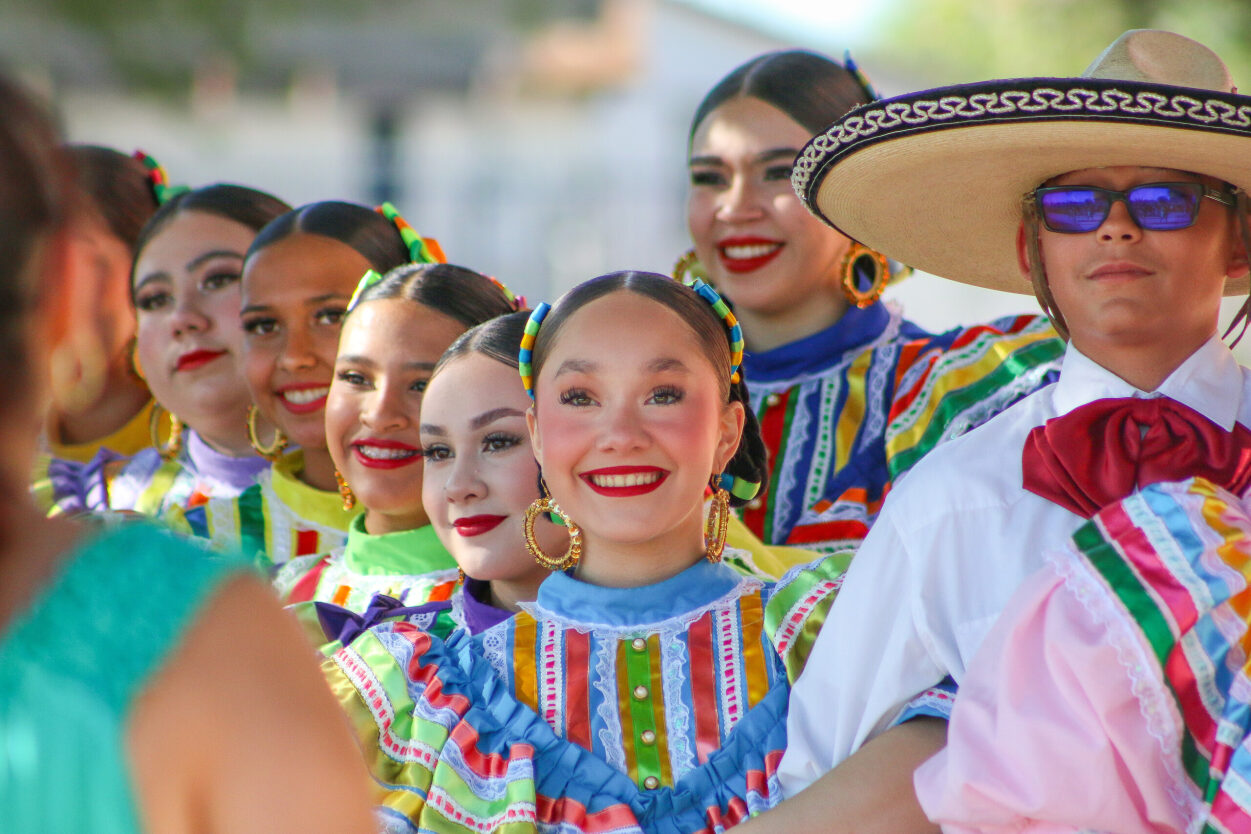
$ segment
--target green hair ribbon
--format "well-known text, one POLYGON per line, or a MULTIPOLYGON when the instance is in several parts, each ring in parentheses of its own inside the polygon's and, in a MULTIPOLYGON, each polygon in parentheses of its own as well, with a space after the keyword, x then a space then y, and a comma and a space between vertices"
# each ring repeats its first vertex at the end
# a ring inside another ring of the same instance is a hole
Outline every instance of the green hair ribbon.
POLYGON ((382 280, 383 275, 372 269, 368 269, 360 280, 352 295, 346 308, 347 312, 351 312, 359 303, 364 292, 382 280))
POLYGON ((181 194, 192 190, 187 186, 170 186, 166 171, 154 158, 142 150, 135 150, 132 156, 144 166, 147 172, 149 182, 158 205, 163 205, 171 199, 181 194))

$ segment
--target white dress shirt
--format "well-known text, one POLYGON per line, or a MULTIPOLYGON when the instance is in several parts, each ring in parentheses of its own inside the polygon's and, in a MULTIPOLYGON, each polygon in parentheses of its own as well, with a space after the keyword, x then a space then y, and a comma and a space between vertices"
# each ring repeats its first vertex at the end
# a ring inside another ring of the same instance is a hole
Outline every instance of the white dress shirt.
POLYGON ((1236 421, 1251 427, 1251 371, 1240 367, 1229 350, 1215 335, 1169 375, 1156 392, 1143 393, 1068 345, 1058 382, 1040 390, 980 427, 933 450, 891 491, 877 520, 859 550, 790 699, 787 748, 778 772, 785 795, 794 795, 893 723, 909 700, 949 675, 959 683, 971 658, 1002 609, 1022 581, 1043 565, 1043 551, 1062 548, 1084 518, 1022 488, 1022 449, 1029 430, 1082 405, 1104 398, 1168 396, 1197 411, 1229 431, 1236 421))

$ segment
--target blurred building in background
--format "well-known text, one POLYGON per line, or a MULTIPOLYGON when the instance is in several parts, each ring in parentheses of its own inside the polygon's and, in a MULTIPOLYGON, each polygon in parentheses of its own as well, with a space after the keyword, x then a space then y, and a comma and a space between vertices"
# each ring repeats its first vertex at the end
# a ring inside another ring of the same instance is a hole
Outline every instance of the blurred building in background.
MULTIPOLYGON (((532 299, 551 298, 583 279, 630 267, 667 272, 689 244, 685 229, 686 147, 690 115, 708 88, 733 67, 760 52, 815 42, 837 58, 848 45, 829 32, 818 39, 781 35, 718 10, 735 6, 660 0, 379 0, 357 5, 324 0, 200 3, 194 0, 117 0, 45 0, 23 9, 3 9, 0 58, 55 101, 71 140, 147 150, 165 165, 174 181, 194 185, 230 180, 266 189, 295 204, 330 198, 373 203, 390 198, 421 233, 439 238, 451 260, 495 275, 532 299)), ((919 323, 935 329, 1015 311, 1037 310, 1032 297, 977 290, 919 274, 889 291, 919 323)), ((856 55, 885 95, 957 80, 917 64, 917 53, 879 38, 856 55)), ((892 0, 904 13, 911 0, 892 0)))

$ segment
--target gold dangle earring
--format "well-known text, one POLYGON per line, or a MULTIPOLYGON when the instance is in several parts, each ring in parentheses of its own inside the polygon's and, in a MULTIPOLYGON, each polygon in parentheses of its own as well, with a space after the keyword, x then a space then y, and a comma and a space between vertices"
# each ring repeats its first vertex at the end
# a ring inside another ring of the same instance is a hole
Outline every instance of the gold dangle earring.
POLYGON ((583 545, 581 530, 551 498, 544 481, 540 480, 541 497, 537 499, 527 508, 523 523, 523 531, 526 548, 540 566, 552 571, 565 571, 577 565, 581 558, 583 545), (540 514, 553 513, 560 518, 568 531, 570 543, 565 553, 558 559, 551 557, 543 551, 536 537, 534 529, 535 522, 540 514))
POLYGON ((154 401, 149 422, 149 428, 151 443, 163 460, 169 461, 174 459, 181 452, 183 445, 184 424, 178 417, 154 401), (168 414, 170 427, 167 441, 163 445, 160 438, 160 422, 163 414, 168 414))
POLYGON ((848 301, 859 308, 865 308, 876 302, 881 296, 890 278, 890 267, 888 259, 883 255, 853 240, 840 266, 842 290, 848 301), (869 286, 862 290, 858 278, 862 273, 871 277, 869 286))
POLYGON ((349 511, 355 507, 357 501, 356 497, 341 473, 336 467, 334 471, 334 475, 337 485, 339 493, 342 499, 342 510, 349 511))
POLYGON ((686 283, 688 274, 691 278, 707 279, 706 271, 702 263, 698 259, 696 250, 692 247, 679 257, 675 263, 672 272, 673 279, 680 283, 686 283))
POLYGON ((281 430, 276 428, 274 439, 271 445, 267 447, 262 444, 258 436, 256 424, 258 409, 254 404, 248 408, 246 425, 248 436, 251 446, 259 455, 272 463, 279 459, 288 444, 288 440, 281 430))
POLYGON ((710 486, 713 493, 705 523, 705 555, 708 561, 715 564, 722 560, 727 538, 731 511, 729 492, 721 486, 719 476, 715 474, 710 477, 710 486))

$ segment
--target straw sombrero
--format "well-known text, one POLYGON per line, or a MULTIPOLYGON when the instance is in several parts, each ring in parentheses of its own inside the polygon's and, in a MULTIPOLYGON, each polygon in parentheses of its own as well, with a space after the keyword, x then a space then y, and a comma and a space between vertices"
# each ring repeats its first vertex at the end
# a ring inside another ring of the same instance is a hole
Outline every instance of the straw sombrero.
MULTIPOLYGON (((1039 78, 989 81, 924 91, 878 101, 855 109, 808 143, 797 161, 791 182, 810 211, 848 236, 913 267, 960 282, 1011 292, 1030 293, 1032 285, 1019 272, 1015 244, 1023 195, 1050 178, 1073 170, 1121 165, 1160 167, 1210 175, 1251 192, 1251 97, 1236 94, 1226 66, 1211 50, 1188 38, 1164 31, 1134 30, 1121 35, 1079 78, 1039 78)), ((1249 281, 1227 282, 1226 295, 1246 293, 1249 281)))

